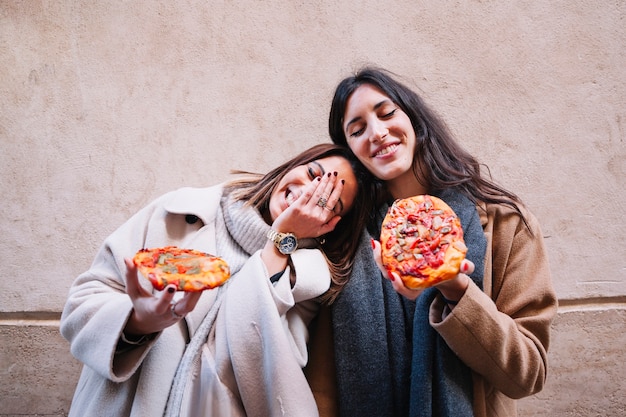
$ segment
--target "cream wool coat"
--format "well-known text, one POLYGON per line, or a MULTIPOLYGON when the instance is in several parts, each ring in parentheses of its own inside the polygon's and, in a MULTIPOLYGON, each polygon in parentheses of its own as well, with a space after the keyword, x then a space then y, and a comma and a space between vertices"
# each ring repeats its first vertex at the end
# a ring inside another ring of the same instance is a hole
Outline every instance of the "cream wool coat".
MULTIPOLYGON (((61 333, 69 341, 72 354, 84 364, 71 407, 70 416, 140 416, 153 417, 163 415, 176 370, 187 343, 214 302, 218 290, 205 291, 195 309, 176 325, 167 328, 148 343, 122 351, 117 349, 123 329, 132 309, 132 302, 125 292, 125 257, 132 257, 140 248, 176 245, 216 254, 216 239, 226 239, 230 237, 216 235, 216 222, 224 221, 216 215, 222 193, 221 185, 204 189, 183 189, 164 195, 140 211, 106 239, 89 270, 77 277, 71 288, 61 319, 61 333), (200 220, 189 225, 186 214, 196 215, 200 220)), ((208 378, 220 377, 215 385, 222 402, 219 407, 233 415, 266 416, 283 415, 314 416, 318 414, 313 396, 301 369, 307 362, 307 325, 316 313, 318 305, 313 299, 329 289, 330 277, 326 263, 319 250, 299 249, 291 258, 297 274, 296 285, 291 289, 288 267, 275 286, 270 283, 268 274, 257 250, 231 278, 215 325, 205 349, 210 353, 207 357, 215 366, 208 378)), ((141 285, 153 292, 149 280, 139 277, 141 285)))
MULTIPOLYGON (((550 328, 557 311, 557 298, 551 282, 549 265, 539 223, 533 214, 522 208, 534 237, 529 233, 521 219, 513 210, 504 205, 482 204, 478 209, 487 244, 484 279, 484 292, 472 282, 453 312, 449 314, 441 299, 437 297, 431 306, 429 317, 430 323, 452 349, 472 369, 474 393, 473 409, 475 417, 513 417, 517 415, 516 399, 536 394, 543 389, 548 373, 547 353, 550 339, 550 328)), ((311 340, 311 356, 306 372, 317 399, 321 417, 338 416, 332 344, 332 332, 329 309, 323 308, 311 340)))

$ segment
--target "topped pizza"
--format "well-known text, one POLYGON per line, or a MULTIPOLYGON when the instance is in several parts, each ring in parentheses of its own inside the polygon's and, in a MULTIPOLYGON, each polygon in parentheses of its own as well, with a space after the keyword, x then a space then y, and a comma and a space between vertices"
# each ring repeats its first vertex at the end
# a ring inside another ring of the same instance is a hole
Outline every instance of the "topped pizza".
POLYGON ((424 289, 453 278, 459 273, 461 263, 465 257, 467 250, 463 237, 463 232, 460 221, 452 209, 441 199, 428 195, 421 195, 395 201, 388 211, 383 222, 381 231, 382 261, 389 273, 396 272, 408 289, 424 289))
POLYGON ((178 290, 192 292, 215 288, 225 283, 230 278, 230 270, 226 261, 219 257, 192 249, 184 249, 173 246, 139 250, 133 258, 134 263, 142 274, 147 278, 157 290, 163 290, 167 285, 174 284, 178 290))

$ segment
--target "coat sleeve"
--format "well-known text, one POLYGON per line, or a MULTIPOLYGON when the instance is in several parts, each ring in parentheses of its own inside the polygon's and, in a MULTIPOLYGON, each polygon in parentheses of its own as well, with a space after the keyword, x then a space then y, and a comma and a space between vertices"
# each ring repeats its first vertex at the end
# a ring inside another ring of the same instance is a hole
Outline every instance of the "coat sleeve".
POLYGON ((316 249, 300 249, 291 255, 291 265, 272 289, 273 296, 286 332, 290 338, 292 350, 301 367, 305 367, 308 356, 307 349, 308 335, 308 326, 319 310, 319 304, 316 298, 326 292, 330 287, 331 280, 326 260, 320 251, 316 249), (295 286, 291 287, 289 276, 293 272, 296 276, 295 286))
MULTIPOLYGON (((108 237, 99 250, 90 268, 76 278, 71 287, 61 317, 60 332, 70 343, 70 351, 78 360, 104 377, 115 382, 127 380, 136 370, 155 340, 131 349, 117 350, 121 335, 132 310, 132 303, 126 292, 124 258, 133 256, 144 245, 150 219, 158 215, 163 200, 168 199, 170 194, 166 194, 138 212, 108 237)), ((150 289, 150 284, 140 278, 140 283, 150 289)))
POLYGON ((296 271, 296 284, 292 289, 289 278, 289 266, 275 285, 271 284, 265 267, 258 251, 251 257, 237 274, 233 276, 220 311, 225 320, 226 342, 241 399, 249 416, 279 415, 279 411, 285 415, 316 416, 317 409, 313 396, 302 370, 307 358, 306 345, 308 335, 307 326, 316 311, 314 298, 326 291, 330 284, 330 276, 324 257, 316 250, 298 250, 292 257, 292 264, 296 271))
POLYGON ((491 233, 491 267, 486 269, 486 274, 491 273, 491 297, 480 290, 473 282, 452 312, 442 319, 445 305, 439 297, 431 305, 430 322, 452 349, 473 371, 481 375, 487 382, 506 395, 515 399, 531 395, 543 389, 546 377, 550 327, 557 310, 557 299, 552 285, 548 261, 540 227, 534 216, 525 212, 531 233, 516 214, 501 209, 494 212, 491 221, 491 231, 487 230, 488 240, 491 233))

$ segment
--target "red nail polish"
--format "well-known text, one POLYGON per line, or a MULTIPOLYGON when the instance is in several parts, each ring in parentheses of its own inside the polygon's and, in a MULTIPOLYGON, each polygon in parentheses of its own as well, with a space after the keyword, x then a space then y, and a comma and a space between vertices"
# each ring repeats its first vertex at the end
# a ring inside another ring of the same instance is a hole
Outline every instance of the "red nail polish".
POLYGON ((371 242, 372 249, 375 249, 375 242, 373 238, 370 238, 370 242, 371 242))
POLYGON ((341 184, 345 184, 345 180, 343 178, 341 181, 341 184))
POLYGON ((175 292, 175 288, 173 287, 168 287, 167 289, 168 293, 173 293, 175 292))
POLYGON ((333 173, 335 177, 339 174, 336 172, 333 173))

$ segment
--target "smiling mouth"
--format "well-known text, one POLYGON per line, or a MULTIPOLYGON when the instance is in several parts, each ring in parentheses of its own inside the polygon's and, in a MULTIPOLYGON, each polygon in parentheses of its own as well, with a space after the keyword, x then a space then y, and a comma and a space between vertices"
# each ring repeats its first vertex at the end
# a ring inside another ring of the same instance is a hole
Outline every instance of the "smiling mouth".
POLYGON ((385 147, 377 151, 374 155, 375 157, 384 156, 388 154, 392 153, 398 148, 398 144, 392 144, 390 145, 385 147))
POLYGON ((287 204, 287 206, 289 206, 294 203, 297 199, 298 198, 296 194, 295 196, 295 193, 291 192, 291 190, 287 190, 285 194, 285 200, 287 204))

